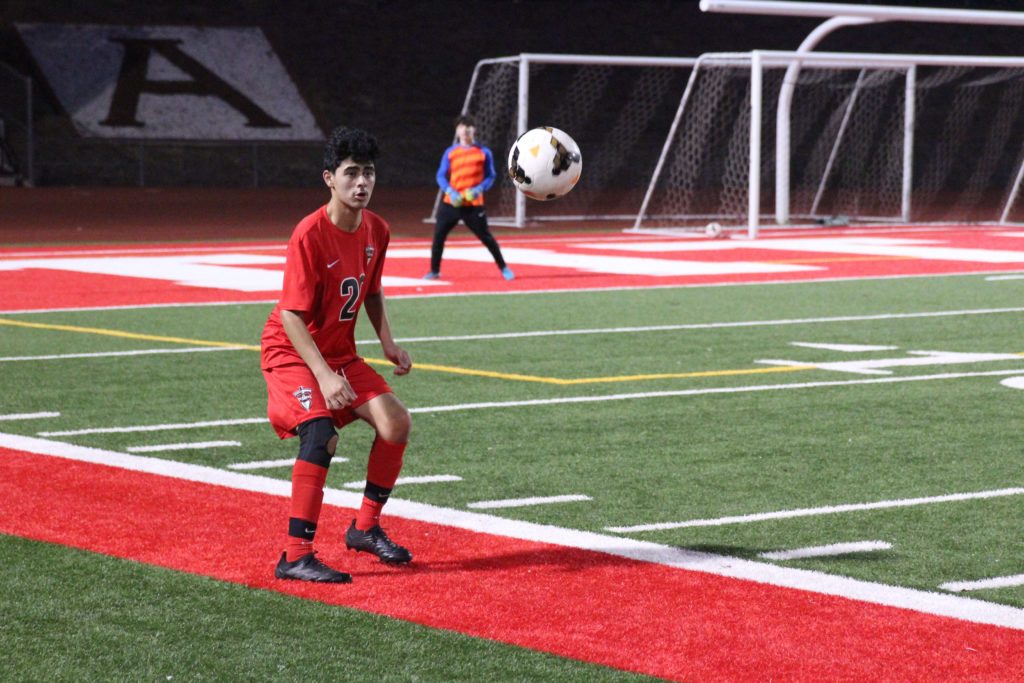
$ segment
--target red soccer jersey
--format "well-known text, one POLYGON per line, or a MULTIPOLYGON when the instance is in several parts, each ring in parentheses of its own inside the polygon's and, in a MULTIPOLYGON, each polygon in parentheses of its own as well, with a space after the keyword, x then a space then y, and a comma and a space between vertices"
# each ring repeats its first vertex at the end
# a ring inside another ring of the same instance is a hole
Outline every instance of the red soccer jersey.
POLYGON ((336 227, 328 218, 325 206, 303 219, 296 227, 288 243, 283 288, 279 302, 268 318, 261 340, 261 367, 267 369, 282 365, 304 362, 293 346, 283 327, 280 316, 280 310, 304 311, 308 328, 323 357, 332 368, 336 368, 357 357, 354 333, 358 313, 367 294, 373 294, 381 291, 381 276, 390 234, 388 225, 381 217, 363 208, 361 224, 354 232, 348 233, 336 227))

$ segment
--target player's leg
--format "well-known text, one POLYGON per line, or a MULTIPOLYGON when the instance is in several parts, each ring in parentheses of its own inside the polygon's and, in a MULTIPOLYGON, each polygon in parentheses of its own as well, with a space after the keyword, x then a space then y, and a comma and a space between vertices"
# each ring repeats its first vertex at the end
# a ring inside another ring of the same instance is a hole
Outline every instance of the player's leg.
POLYGON ((273 426, 282 438, 299 435, 299 452, 293 468, 289 521, 284 551, 275 570, 275 575, 279 578, 338 583, 349 583, 352 576, 324 565, 314 556, 313 545, 322 506, 324 485, 331 460, 335 452, 338 438, 331 415, 306 366, 292 366, 264 372, 268 388, 268 412, 273 426))
POLYGON ((446 203, 441 203, 438 207, 431 250, 431 263, 430 270, 423 279, 435 279, 439 277, 441 264, 445 243, 448 235, 457 224, 460 218, 458 209, 446 203))
POLYGON ((489 229, 486 213, 483 207, 466 207, 462 217, 467 226, 484 245, 492 255, 497 266, 506 280, 513 280, 515 276, 504 260, 499 244, 489 229))
POLYGON ((400 472, 411 427, 411 418, 408 410, 392 392, 384 379, 364 362, 358 361, 345 367, 347 378, 360 396, 351 412, 372 426, 376 434, 368 459, 364 496, 356 516, 346 534, 346 544, 349 548, 373 553, 386 563, 406 563, 412 559, 409 551, 391 541, 380 526, 381 512, 389 497, 400 472))

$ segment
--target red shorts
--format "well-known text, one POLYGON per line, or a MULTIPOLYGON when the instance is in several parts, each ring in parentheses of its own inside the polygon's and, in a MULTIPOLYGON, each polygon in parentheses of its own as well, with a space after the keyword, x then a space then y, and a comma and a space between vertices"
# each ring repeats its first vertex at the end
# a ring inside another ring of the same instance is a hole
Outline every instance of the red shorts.
POLYGON ((268 392, 268 418, 281 439, 295 436, 299 424, 316 417, 328 417, 340 428, 357 419, 354 409, 378 396, 392 391, 386 380, 362 359, 358 357, 343 367, 344 374, 357 395, 356 399, 346 408, 334 410, 328 408, 312 371, 303 363, 286 365, 263 370, 268 392))

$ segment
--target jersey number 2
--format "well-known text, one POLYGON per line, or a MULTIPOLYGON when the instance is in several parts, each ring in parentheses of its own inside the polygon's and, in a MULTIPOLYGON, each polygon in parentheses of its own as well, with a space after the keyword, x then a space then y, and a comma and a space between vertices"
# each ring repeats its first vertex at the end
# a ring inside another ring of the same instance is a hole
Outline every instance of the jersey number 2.
POLYGON ((359 295, 359 284, 356 278, 350 277, 345 279, 341 282, 340 289, 341 298, 345 301, 341 309, 339 317, 339 321, 346 321, 351 320, 356 317, 356 305, 359 295))

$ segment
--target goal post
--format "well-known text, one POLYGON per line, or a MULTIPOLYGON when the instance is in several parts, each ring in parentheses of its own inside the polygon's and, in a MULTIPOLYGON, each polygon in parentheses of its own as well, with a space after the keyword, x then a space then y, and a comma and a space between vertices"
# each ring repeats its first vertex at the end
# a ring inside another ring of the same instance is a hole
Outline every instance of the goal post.
POLYGON ((777 168, 791 169, 784 184, 786 225, 824 225, 850 222, 873 223, 957 222, 970 224, 1007 222, 1024 217, 1017 206, 1024 165, 1024 59, 994 57, 759 51, 746 54, 704 55, 692 74, 631 230, 697 230, 712 222, 755 238, 761 225, 779 217, 777 168), (787 118, 788 144, 777 145, 777 115, 784 83, 792 91, 787 118))
MULTIPOLYGON (((526 53, 515 56, 483 60, 475 66, 461 111, 475 115, 478 140, 493 151, 497 180, 487 195, 488 217, 491 224, 521 227, 543 221, 619 221, 625 226, 634 219, 668 128, 697 58, 633 57, 526 53), (583 179, 570 194, 551 202, 529 201, 516 190, 507 176, 506 159, 513 142, 526 130, 543 124, 567 131, 582 149, 583 179)), ((431 221, 442 198, 439 189, 431 216, 431 221)))

